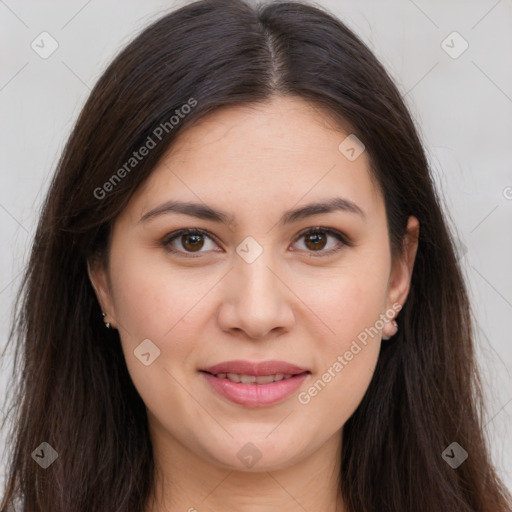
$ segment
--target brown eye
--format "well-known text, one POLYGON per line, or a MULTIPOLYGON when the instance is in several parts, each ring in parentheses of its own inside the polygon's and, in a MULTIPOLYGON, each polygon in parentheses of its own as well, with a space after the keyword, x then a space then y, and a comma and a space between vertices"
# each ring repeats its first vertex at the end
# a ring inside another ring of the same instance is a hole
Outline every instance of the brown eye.
MULTIPOLYGON (((211 251, 220 252, 214 247, 218 247, 211 236, 206 231, 195 229, 184 229, 170 234, 161 241, 162 246, 169 252, 185 257, 199 257, 202 253, 211 251), (212 244, 208 249, 208 243, 212 244)), ((328 256, 337 252, 344 247, 354 245, 343 234, 333 229, 317 227, 303 232, 297 239, 296 244, 300 240, 304 239, 304 248, 300 250, 305 251, 308 256, 328 256), (330 240, 337 240, 337 243, 330 243, 330 240)))
POLYGON ((308 248, 312 250, 320 250, 324 248, 327 241, 327 236, 323 233, 313 232, 306 235, 305 238, 306 242, 305 243, 308 248))
POLYGON ((298 241, 304 238, 305 251, 310 254, 307 256, 327 256, 337 252, 345 246, 350 246, 352 245, 343 234, 333 229, 317 227, 317 228, 310 229, 300 235, 298 241), (324 250, 329 244, 329 238, 336 239, 338 243, 331 244, 331 246, 324 250))
POLYGON ((186 234, 181 236, 181 242, 183 247, 187 250, 193 251, 200 250, 204 244, 204 240, 202 240, 202 235, 194 234, 186 234))
POLYGON ((188 255, 186 254, 207 252, 206 250, 202 250, 205 246, 208 250, 208 242, 209 240, 212 246, 216 245, 208 234, 202 230, 194 229, 183 229, 168 236, 161 242, 165 249, 172 253, 177 253, 186 256, 188 255))

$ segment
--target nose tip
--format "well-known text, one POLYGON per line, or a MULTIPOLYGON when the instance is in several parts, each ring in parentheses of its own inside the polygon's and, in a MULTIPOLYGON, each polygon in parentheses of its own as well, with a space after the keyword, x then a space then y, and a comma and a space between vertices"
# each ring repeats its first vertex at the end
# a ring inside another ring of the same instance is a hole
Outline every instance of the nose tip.
MULTIPOLYGON (((271 267, 272 262, 263 253, 250 264, 242 256, 235 265, 234 272, 226 284, 224 301, 219 316, 219 321, 223 329, 242 331, 251 339, 261 339, 267 337, 271 332, 291 329, 294 321, 294 316, 287 287, 283 283, 276 272, 271 267)), ((251 246, 248 241, 249 251, 251 246)))

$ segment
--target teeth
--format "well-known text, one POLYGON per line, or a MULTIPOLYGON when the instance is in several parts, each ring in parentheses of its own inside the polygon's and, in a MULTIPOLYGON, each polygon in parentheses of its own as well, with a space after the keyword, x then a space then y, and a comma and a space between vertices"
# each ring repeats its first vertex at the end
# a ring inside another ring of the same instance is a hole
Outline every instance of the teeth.
POLYGON ((289 379, 294 375, 288 374, 280 374, 261 376, 246 375, 242 374, 226 373, 220 373, 215 376, 222 379, 226 378, 233 382, 247 384, 255 383, 260 384, 266 384, 279 381, 289 379))
POLYGON ((267 384, 273 382, 274 382, 274 376, 272 375, 268 375, 270 376, 259 376, 255 377, 255 382, 258 384, 267 384))

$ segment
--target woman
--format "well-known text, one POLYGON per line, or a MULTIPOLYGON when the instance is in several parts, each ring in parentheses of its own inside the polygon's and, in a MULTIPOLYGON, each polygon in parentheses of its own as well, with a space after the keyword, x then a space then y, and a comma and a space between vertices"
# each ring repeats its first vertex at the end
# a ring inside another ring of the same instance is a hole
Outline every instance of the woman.
POLYGON ((117 56, 93 89, 65 149, 44 206, 25 279, 15 328, 21 384, 13 405, 18 413, 7 489, 0 509, 8 508, 19 497, 22 511, 267 511, 398 512, 443 510, 503 512, 510 509, 512 499, 495 473, 482 432, 481 389, 476 371, 468 297, 420 140, 397 89, 374 55, 344 24, 319 8, 293 2, 253 7, 242 0, 193 2, 155 22, 117 56))

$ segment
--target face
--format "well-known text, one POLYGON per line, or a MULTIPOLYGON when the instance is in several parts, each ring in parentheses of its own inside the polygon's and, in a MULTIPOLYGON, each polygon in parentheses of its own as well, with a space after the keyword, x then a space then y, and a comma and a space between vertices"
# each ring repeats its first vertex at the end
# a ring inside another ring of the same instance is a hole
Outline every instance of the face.
POLYGON ((368 157, 365 151, 354 159, 361 147, 344 140, 349 135, 333 125, 326 116, 299 98, 276 97, 266 104, 230 107, 214 112, 183 133, 133 197, 113 226, 108 265, 91 264, 90 277, 107 320, 118 330, 130 375, 147 407, 151 431, 161 441, 221 467, 251 471, 251 460, 257 460, 257 470, 280 469, 306 458, 333 440, 358 406, 369 385, 378 357, 382 335, 394 333, 391 321, 406 300, 416 251, 417 219, 409 218, 407 249, 403 257, 392 263, 383 197, 370 178, 368 157), (186 211, 171 208, 170 202, 197 203, 203 210, 186 211), (303 209, 306 205, 332 202, 332 209, 311 209, 292 215, 287 212, 303 209), (237 360, 249 364, 212 368, 218 364, 237 360), (222 212, 223 218, 203 214, 206 207, 222 212))

